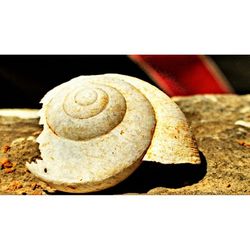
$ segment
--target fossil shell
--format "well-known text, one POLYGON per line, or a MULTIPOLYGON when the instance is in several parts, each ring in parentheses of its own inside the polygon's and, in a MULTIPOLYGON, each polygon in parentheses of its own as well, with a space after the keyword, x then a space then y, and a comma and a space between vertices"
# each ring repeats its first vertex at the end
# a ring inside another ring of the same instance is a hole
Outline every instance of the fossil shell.
POLYGON ((31 172, 57 189, 68 192, 89 192, 101 190, 115 185, 130 175, 140 164, 142 160, 153 161, 164 163, 199 163, 200 161, 197 149, 190 133, 185 117, 176 104, 167 96, 157 88, 136 78, 117 74, 107 74, 92 76, 80 76, 58 86, 47 93, 41 101, 44 107, 39 111, 40 123, 45 127, 37 139, 42 159, 26 165, 31 172))

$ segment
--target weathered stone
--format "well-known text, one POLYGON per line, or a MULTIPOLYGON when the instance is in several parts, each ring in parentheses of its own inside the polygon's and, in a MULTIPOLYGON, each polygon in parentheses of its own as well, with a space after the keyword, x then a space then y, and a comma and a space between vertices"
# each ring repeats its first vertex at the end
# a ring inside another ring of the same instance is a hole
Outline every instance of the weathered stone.
MULTIPOLYGON (((241 96, 233 95, 197 95, 197 96, 173 98, 185 114, 192 129, 193 134, 196 139, 202 160, 200 165, 183 164, 173 165, 164 165, 145 162, 129 177, 124 181, 116 186, 95 194, 112 194, 137 193, 160 194, 250 194, 250 130, 249 126, 250 118, 250 95, 241 96)), ((34 140, 38 136, 42 129, 38 124, 38 118, 24 119, 19 117, 9 117, 3 114, 0 109, 0 148, 2 149, 0 153, 0 193, 5 194, 62 194, 36 178, 30 173, 24 165, 25 161, 29 161, 39 158, 39 153, 38 146, 34 140)))

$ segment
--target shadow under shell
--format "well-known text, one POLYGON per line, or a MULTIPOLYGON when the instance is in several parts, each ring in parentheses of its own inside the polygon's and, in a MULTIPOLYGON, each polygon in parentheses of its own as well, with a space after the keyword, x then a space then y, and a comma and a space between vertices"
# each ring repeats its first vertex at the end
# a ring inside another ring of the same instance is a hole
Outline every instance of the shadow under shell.
MULTIPOLYGON (((162 164, 153 162, 149 162, 143 161, 136 171, 123 181, 115 186, 98 192, 87 193, 93 195, 110 195, 115 194, 138 193, 147 193, 151 189, 158 187, 175 188, 179 188, 183 187, 197 183, 205 177, 207 170, 207 163, 205 158, 201 151, 199 152, 201 160, 201 164, 162 164)), ((69 194, 57 190, 54 194, 69 194)))

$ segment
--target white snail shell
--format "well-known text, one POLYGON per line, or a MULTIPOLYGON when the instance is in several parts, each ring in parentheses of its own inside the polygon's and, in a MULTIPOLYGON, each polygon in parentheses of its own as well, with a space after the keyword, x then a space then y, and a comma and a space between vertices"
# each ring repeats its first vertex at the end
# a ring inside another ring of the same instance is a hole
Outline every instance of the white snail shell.
POLYGON ((176 104, 166 95, 161 91, 148 83, 133 77, 116 74, 107 74, 92 76, 80 76, 60 85, 48 92, 42 100, 43 106, 40 112, 40 123, 45 127, 37 139, 42 159, 26 165, 31 172, 57 189, 68 192, 89 192, 101 190, 115 185, 130 175, 140 164, 142 160, 161 162, 166 164, 183 163, 200 163, 199 154, 191 135, 185 117, 176 104))

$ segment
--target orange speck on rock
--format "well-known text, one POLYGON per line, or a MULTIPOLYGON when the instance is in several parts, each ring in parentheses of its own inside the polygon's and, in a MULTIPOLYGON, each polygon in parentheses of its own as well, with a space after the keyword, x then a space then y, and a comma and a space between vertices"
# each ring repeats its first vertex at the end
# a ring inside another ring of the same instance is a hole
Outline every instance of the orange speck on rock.
POLYGON ((4 154, 5 153, 10 149, 10 146, 8 145, 4 145, 1 150, 4 154))
POLYGON ((250 147, 250 141, 237 140, 237 143, 243 146, 250 147))
POLYGON ((0 160, 0 164, 3 165, 10 160, 6 159, 8 158, 3 158, 0 160))
POLYGON ((7 173, 11 173, 15 171, 16 170, 11 168, 8 168, 4 169, 4 172, 7 173))
POLYGON ((7 168, 11 168, 13 166, 9 159, 7 158, 2 158, 0 161, 0 166, 5 169, 7 168))

